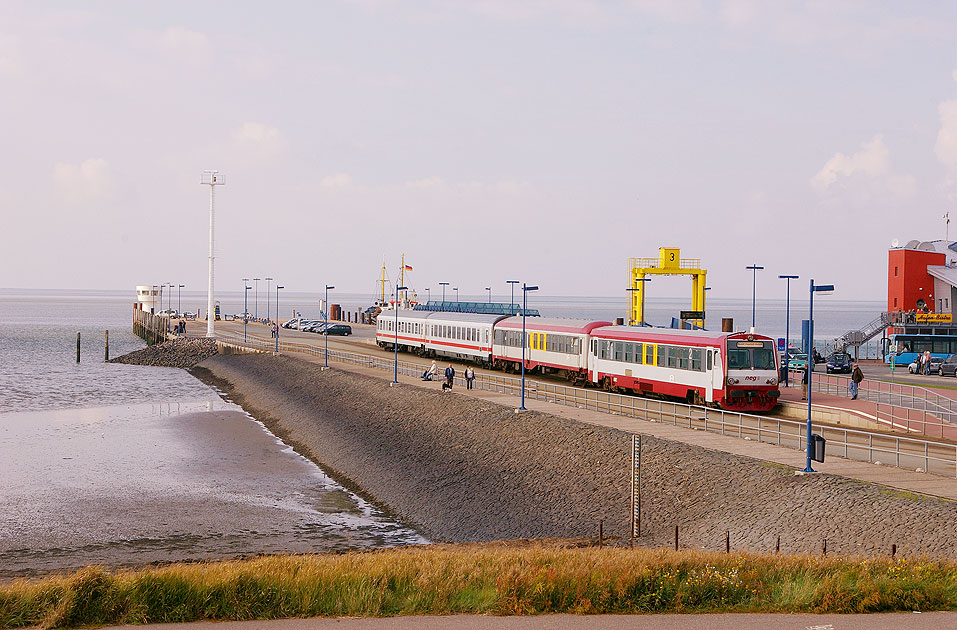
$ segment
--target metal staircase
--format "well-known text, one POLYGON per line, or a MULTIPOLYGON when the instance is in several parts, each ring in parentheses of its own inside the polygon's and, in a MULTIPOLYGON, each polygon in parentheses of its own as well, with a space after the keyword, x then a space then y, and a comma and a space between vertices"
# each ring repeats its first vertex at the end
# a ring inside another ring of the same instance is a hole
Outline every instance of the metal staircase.
POLYGON ((894 317, 895 313, 882 312, 879 316, 858 330, 849 331, 835 340, 835 349, 839 349, 845 351, 849 348, 857 348, 883 332, 890 325, 894 322, 894 317))

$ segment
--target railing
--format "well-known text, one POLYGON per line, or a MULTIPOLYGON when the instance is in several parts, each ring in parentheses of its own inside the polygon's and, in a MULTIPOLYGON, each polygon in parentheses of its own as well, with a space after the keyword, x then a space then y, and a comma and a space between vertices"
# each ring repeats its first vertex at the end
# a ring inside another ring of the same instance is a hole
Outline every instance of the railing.
MULTIPOLYGON (((806 446, 806 422, 735 412, 525 379, 525 394, 527 398, 623 416, 643 419, 804 450, 806 446)), ((822 425, 812 423, 812 430, 828 440, 829 452, 849 459, 910 469, 957 478, 957 445, 929 440, 822 425)), ((397 369, 399 374, 420 377, 428 367, 422 364, 339 350, 328 350, 329 360, 389 371, 397 369)), ((477 373, 474 383, 475 388, 517 396, 521 395, 521 379, 497 374, 477 373)), ((221 335, 217 339, 236 345, 264 351, 274 351, 275 342, 252 337, 245 342, 240 337, 221 335)), ((324 356, 325 349, 316 345, 281 341, 280 351, 324 356)), ((465 385, 461 376, 455 378, 457 384, 465 385)))

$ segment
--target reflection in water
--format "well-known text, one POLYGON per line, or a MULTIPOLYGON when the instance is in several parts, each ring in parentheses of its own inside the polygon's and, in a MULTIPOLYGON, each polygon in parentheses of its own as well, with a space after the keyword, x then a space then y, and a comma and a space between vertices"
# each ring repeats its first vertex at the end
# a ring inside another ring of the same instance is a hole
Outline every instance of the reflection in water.
POLYGON ((318 467, 295 452, 237 406, 214 396, 203 400, 0 414, 0 477, 5 481, 0 496, 0 576, 99 563, 111 565, 194 558, 210 558, 263 553, 301 553, 377 547, 427 542, 423 538, 336 483, 318 467))

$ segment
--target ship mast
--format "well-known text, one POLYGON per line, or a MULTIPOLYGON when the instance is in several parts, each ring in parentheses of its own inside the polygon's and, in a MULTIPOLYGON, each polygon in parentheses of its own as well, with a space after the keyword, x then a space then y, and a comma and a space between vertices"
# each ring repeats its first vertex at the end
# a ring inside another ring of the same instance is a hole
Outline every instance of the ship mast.
POLYGON ((380 305, 386 305, 385 296, 385 285, 387 281, 386 274, 386 264, 384 259, 383 261, 381 273, 381 279, 378 281, 381 285, 381 292, 380 305))

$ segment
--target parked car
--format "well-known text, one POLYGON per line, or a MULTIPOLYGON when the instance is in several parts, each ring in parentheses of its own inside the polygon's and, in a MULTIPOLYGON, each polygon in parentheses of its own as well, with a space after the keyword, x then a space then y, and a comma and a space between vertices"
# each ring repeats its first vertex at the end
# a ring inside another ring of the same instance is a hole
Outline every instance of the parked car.
POLYGON ((311 322, 300 329, 306 332, 321 333, 325 328, 325 322, 320 321, 316 322, 311 322))
POLYGON ((318 325, 322 325, 322 322, 318 320, 302 320, 299 322, 298 329, 301 331, 306 332, 310 332, 310 329, 318 325))
MULTIPOLYGON (((952 354, 943 359, 937 368, 937 372, 940 376, 949 375, 957 377, 957 354, 952 354)), ((933 364, 931 369, 933 372, 933 364)))
POLYGON ((846 353, 833 353, 828 359, 826 365, 826 373, 844 373, 851 374, 853 361, 850 355, 846 353))
POLYGON ((352 329, 350 325, 344 324, 330 324, 328 328, 326 329, 324 334, 333 335, 339 335, 346 336, 352 334, 352 329))
POLYGON ((281 324, 282 328, 293 329, 297 329, 300 319, 298 318, 293 318, 281 324))
MULTIPOLYGON (((945 360, 942 357, 932 356, 930 362, 930 373, 940 373, 940 369, 941 363, 945 360)), ((908 365, 908 371, 912 374, 920 374, 920 365, 919 361, 914 361, 908 365)))
POLYGON ((788 370, 803 371, 806 369, 808 361, 808 355, 803 353, 793 355, 791 359, 789 359, 788 364, 788 370))

